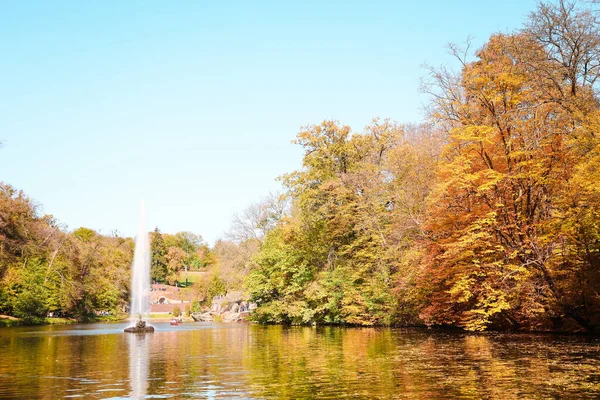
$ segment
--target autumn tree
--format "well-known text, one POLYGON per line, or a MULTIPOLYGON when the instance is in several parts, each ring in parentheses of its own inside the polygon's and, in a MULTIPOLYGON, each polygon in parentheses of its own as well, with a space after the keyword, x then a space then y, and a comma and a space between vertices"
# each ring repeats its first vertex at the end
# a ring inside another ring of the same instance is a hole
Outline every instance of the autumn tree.
POLYGON ((540 5, 526 31, 513 35, 495 35, 477 54, 474 62, 464 62, 460 80, 451 81, 446 74, 437 74, 436 117, 448 130, 448 143, 445 148, 445 161, 440 168, 438 185, 430 200, 430 216, 427 226, 431 240, 428 249, 430 255, 421 283, 431 291, 421 315, 427 323, 456 325, 475 330, 486 329, 489 325, 551 329, 560 321, 568 325, 573 323, 584 329, 593 329, 592 317, 598 306, 586 285, 597 285, 597 279, 591 271, 598 259, 594 256, 585 261, 573 254, 585 254, 585 241, 588 254, 597 253, 597 245, 581 222, 589 222, 596 217, 572 205, 580 201, 589 206, 593 195, 581 185, 580 173, 593 158, 598 115, 597 104, 592 88, 595 81, 598 42, 597 24, 589 12, 576 12, 572 5, 561 1, 557 6, 540 5))
POLYGON ((187 281, 187 272, 191 269, 198 270, 207 264, 207 260, 202 259, 205 250, 210 250, 203 240, 201 236, 190 232, 179 232, 174 235, 167 234, 163 234, 163 238, 167 249, 167 272, 168 280, 173 280, 177 278, 180 270, 185 270, 186 274, 186 283, 187 281))
POLYGON ((21 192, 2 183, 0 195, 0 233, 3 237, 0 241, 3 273, 0 277, 0 311, 20 317, 25 321, 40 322, 48 312, 58 312, 80 319, 90 318, 95 310, 103 310, 117 313, 127 301, 130 268, 133 252, 133 242, 129 239, 103 236, 88 228, 80 228, 70 233, 50 215, 39 216, 39 208, 21 192))
POLYGON ((198 270, 210 268, 212 266, 216 263, 216 256, 213 250, 206 244, 202 244, 197 248, 195 252, 195 256, 191 265, 194 269, 198 270))
POLYGON ((187 263, 188 255, 184 250, 179 247, 172 246, 167 249, 167 253, 165 256, 166 267, 166 271, 165 280, 169 282, 175 282, 178 278, 179 272, 183 269, 187 268, 187 263))
POLYGON ((260 240, 254 239, 252 240, 246 240, 240 243, 223 240, 217 241, 213 249, 220 277, 224 283, 228 291, 239 291, 244 289, 243 284, 252 266, 252 259, 259 250, 261 245, 260 240))

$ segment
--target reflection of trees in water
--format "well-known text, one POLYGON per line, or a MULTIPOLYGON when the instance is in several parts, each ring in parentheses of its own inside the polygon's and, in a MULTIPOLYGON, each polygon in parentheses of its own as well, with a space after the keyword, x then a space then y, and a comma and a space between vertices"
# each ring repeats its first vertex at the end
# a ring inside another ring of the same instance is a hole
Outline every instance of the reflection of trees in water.
POLYGON ((156 333, 151 336, 148 394, 167 393, 175 394, 184 391, 190 393, 195 393, 201 396, 208 396, 215 393, 226 393, 230 391, 237 396, 245 392, 248 386, 243 368, 242 362, 244 351, 247 347, 250 333, 247 325, 232 324, 187 331, 183 330, 156 333))
POLYGON ((121 387, 126 392, 128 366, 123 356, 128 352, 125 344, 118 335, 86 335, 82 336, 62 335, 61 331, 67 331, 72 328, 68 326, 55 327, 46 326, 44 327, 27 327, 15 328, 13 336, 7 330, 0 338, 0 351, 2 355, 0 366, 0 398, 59 398, 67 394, 82 394, 97 390, 112 388, 116 394, 121 387))
POLYGON ((399 382, 394 371, 388 368, 389 363, 381 362, 392 345, 390 331, 364 328, 346 329, 328 327, 320 328, 298 327, 254 327, 252 345, 247 354, 245 367, 249 370, 252 395, 259 397, 305 398, 310 397, 338 397, 344 393, 367 398, 385 397, 390 398, 396 395, 399 382))
POLYGON ((565 395, 591 397, 600 395, 600 352, 596 346, 586 361, 570 357, 569 352, 586 354, 585 341, 578 343, 570 338, 562 349, 560 340, 550 336, 504 335, 476 335, 430 331, 363 328, 316 328, 252 327, 253 339, 245 357, 245 363, 253 396, 266 398, 273 397, 295 398, 339 396, 346 395, 373 398, 406 398, 419 397, 442 398, 492 398, 513 399, 532 396, 553 397, 565 395))
POLYGON ((38 398, 51 392, 54 399, 69 394, 84 394, 89 397, 131 394, 132 399, 150 395, 191 393, 200 397, 303 398, 327 397, 394 398, 499 398, 503 399, 530 398, 598 398, 600 394, 600 351, 598 338, 564 336, 488 334, 481 335, 410 329, 258 326, 238 324, 214 324, 201 329, 164 331, 142 336, 125 334, 59 336, 40 332, 37 337, 27 334, 11 336, 0 334, 3 361, 0 365, 0 397, 17 398, 38 398), (116 388, 122 392, 96 392, 116 388))

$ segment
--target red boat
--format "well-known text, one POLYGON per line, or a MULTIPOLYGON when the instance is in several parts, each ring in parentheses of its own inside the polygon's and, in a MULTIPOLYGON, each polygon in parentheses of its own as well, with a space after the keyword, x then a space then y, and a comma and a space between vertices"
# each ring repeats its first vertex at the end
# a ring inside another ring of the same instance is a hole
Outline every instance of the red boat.
POLYGON ((180 319, 172 319, 170 322, 171 325, 181 325, 183 321, 180 319))

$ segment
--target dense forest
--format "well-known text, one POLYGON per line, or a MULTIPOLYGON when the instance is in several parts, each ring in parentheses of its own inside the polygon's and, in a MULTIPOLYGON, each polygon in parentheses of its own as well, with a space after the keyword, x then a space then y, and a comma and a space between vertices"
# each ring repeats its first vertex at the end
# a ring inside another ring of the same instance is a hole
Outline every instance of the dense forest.
POLYGON ((126 238, 102 236, 90 229, 81 228, 69 233, 50 215, 39 216, 39 207, 23 193, 6 184, 1 184, 0 192, 0 313, 19 317, 28 322, 40 322, 48 312, 85 319, 95 315, 94 311, 117 310, 125 304, 130 284, 129 271, 133 256, 133 240, 126 238))
MULTIPOLYGON (((268 197, 235 216, 229 235, 211 248, 199 236, 184 232, 173 235, 152 232, 152 280, 171 282, 181 278, 181 270, 207 271, 192 287, 198 305, 225 291, 242 290, 259 306, 253 317, 262 323, 430 326, 446 326, 472 330, 496 329, 593 331, 600 329, 600 106, 597 80, 600 75, 600 28, 597 10, 561 1, 555 4, 540 3, 521 30, 510 34, 495 34, 473 55, 468 44, 448 46, 461 68, 457 72, 444 68, 428 68, 422 89, 431 96, 427 121, 417 125, 404 125, 385 119, 376 119, 360 133, 334 120, 308 126, 299 131, 295 142, 305 150, 302 168, 280 177, 284 192, 268 197)), ((132 239, 103 236, 84 227, 68 233, 51 217, 38 215, 36 204, 9 185, 0 186, 0 313, 29 318, 57 310, 82 318, 98 310, 121 310, 128 302, 129 269, 134 248, 132 239)))
MULTIPOLYGON (((134 250, 134 239, 119 237, 116 233, 106 236, 84 226, 68 233, 51 215, 41 215, 39 206, 20 191, 6 184, 0 184, 0 313, 20 318, 25 322, 34 323, 43 322, 47 315, 59 316, 79 320, 90 320, 100 316, 107 316, 114 319, 126 316, 128 309, 131 272, 134 250)), ((151 279, 158 282, 185 285, 185 271, 210 271, 205 280, 197 282, 193 293, 199 304, 205 303, 209 298, 226 290, 225 285, 214 271, 216 261, 214 253, 199 235, 188 232, 180 232, 173 235, 161 233, 157 229, 150 234, 151 246, 151 279)))
POLYGON ((595 330, 600 324, 600 118, 597 80, 600 73, 600 29, 597 11, 561 1, 557 4, 540 4, 523 29, 511 34, 496 34, 471 57, 468 46, 449 46, 461 65, 460 72, 431 68, 422 88, 431 95, 428 122, 418 126, 399 125, 386 120, 376 120, 360 134, 332 120, 302 129, 295 141, 305 149, 302 169, 281 177, 291 204, 290 210, 265 237, 247 282, 249 294, 259 305, 257 319, 264 322, 453 326, 471 330, 499 329, 572 330, 595 330))

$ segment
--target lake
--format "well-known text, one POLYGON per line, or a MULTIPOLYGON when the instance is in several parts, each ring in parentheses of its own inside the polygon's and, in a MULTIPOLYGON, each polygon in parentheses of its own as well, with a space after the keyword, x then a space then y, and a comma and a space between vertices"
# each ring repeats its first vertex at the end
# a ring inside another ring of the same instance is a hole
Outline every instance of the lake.
POLYGON ((512 334, 474 334, 418 329, 260 326, 247 324, 191 323, 171 327, 168 323, 151 323, 157 329, 153 334, 139 335, 122 333, 131 323, 101 324, 0 328, 0 398, 85 399, 158 398, 238 398, 255 399, 284 398, 291 399, 314 398, 332 399, 347 398, 422 399, 445 398, 496 398, 500 399, 535 398, 600 398, 600 338, 591 336, 512 334))

